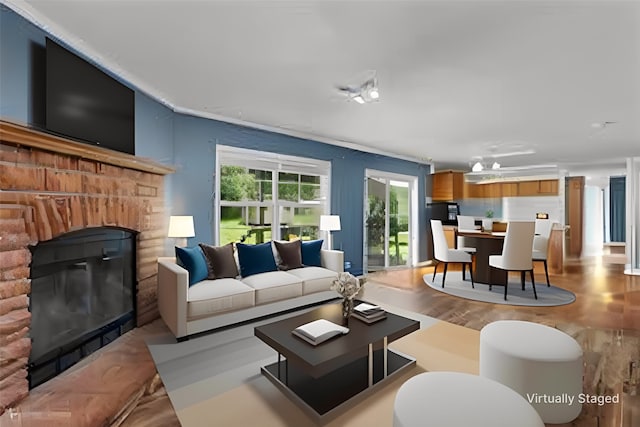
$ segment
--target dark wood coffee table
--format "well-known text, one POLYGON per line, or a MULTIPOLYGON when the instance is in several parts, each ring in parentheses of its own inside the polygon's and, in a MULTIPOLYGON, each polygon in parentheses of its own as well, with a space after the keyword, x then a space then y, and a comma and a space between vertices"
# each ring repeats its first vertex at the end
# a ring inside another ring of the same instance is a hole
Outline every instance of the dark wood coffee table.
POLYGON ((387 348, 387 344, 420 328, 419 321, 388 313, 386 319, 369 325, 352 317, 346 325, 351 330, 348 334, 336 337, 314 347, 290 332, 297 327, 317 319, 325 319, 342 325, 341 303, 325 305, 306 313, 254 328, 254 335, 278 352, 278 361, 262 368, 261 372, 317 422, 333 418, 349 406, 365 397, 377 386, 409 367, 415 365, 415 359, 387 348))

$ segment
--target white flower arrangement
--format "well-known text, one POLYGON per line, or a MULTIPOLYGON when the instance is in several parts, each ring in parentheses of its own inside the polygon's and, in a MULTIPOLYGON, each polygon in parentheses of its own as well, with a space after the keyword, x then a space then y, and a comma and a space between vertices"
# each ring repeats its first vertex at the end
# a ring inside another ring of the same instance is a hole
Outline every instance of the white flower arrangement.
POLYGON ((351 274, 347 272, 343 272, 338 274, 337 278, 333 280, 332 284, 330 289, 335 291, 340 294, 343 298, 353 300, 360 291, 362 287, 360 280, 351 274))

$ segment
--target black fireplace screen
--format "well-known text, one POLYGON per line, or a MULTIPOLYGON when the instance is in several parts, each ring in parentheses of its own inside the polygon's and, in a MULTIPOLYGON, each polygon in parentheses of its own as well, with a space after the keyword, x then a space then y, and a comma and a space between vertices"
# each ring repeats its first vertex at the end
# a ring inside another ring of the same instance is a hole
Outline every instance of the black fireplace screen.
POLYGON ((30 311, 32 315, 31 328, 32 348, 29 363, 29 377, 30 387, 34 387, 58 374, 135 326, 135 233, 119 228, 102 227, 86 229, 69 233, 49 241, 41 242, 32 248, 30 311))

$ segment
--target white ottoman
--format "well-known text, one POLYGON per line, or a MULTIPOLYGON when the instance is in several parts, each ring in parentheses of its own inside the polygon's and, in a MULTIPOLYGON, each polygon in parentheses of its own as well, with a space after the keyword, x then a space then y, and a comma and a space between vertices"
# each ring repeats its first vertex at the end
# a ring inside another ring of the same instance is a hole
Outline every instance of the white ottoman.
POLYGON ((472 426, 483 427, 544 427, 544 423, 533 407, 521 396, 509 388, 495 381, 475 375, 453 372, 429 372, 414 376, 401 386, 395 398, 393 422, 394 427, 423 427, 427 426, 442 427, 468 427, 472 426))
POLYGON ((522 321, 504 320, 488 324, 480 332, 480 375, 497 381, 511 388, 527 399, 537 411, 544 422, 554 424, 567 423, 575 419, 581 412, 582 404, 577 401, 583 389, 583 353, 581 347, 572 337, 556 329, 536 323, 522 321))

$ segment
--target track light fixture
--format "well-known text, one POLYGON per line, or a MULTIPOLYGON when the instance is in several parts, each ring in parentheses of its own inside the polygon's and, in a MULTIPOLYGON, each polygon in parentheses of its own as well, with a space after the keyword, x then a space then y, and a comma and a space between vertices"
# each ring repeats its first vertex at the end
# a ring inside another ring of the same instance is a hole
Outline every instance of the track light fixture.
POLYGON ((351 99, 360 104, 364 104, 378 100, 380 96, 377 83, 377 79, 375 77, 368 80, 360 86, 359 91, 353 93, 351 99))
POLYGON ((380 94, 376 76, 370 78, 360 85, 356 86, 338 86, 337 89, 344 93, 352 100, 359 104, 364 104, 374 102, 380 100, 380 94))
MULTIPOLYGON (((529 155, 535 153, 535 150, 531 149, 525 149, 521 150, 501 153, 498 153, 493 150, 489 155, 483 156, 476 156, 471 159, 470 165, 474 162, 471 168, 471 172, 482 172, 486 169, 489 169, 489 165, 491 165, 491 170, 495 171, 504 170, 502 166, 497 160, 497 159, 509 157, 529 155), (491 164, 488 159, 492 159, 493 163, 491 164)), ((489 171, 484 173, 490 173, 489 171)))

